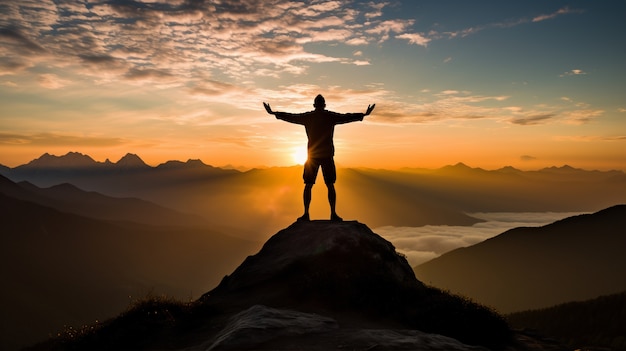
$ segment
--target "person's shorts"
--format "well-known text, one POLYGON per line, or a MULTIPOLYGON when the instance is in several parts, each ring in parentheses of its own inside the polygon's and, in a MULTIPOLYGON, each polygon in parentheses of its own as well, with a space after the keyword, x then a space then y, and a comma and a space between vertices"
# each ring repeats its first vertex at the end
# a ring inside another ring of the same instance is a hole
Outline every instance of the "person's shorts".
POLYGON ((309 158, 304 165, 303 179, 305 184, 314 184, 320 167, 322 168, 322 172, 325 184, 334 184, 336 180, 336 169, 334 160, 331 156, 330 158, 309 158))

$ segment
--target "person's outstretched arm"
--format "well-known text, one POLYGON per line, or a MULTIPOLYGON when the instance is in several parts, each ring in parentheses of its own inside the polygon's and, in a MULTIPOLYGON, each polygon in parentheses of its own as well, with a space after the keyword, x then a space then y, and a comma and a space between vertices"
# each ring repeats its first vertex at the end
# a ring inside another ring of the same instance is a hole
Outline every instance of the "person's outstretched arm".
POLYGON ((271 108, 269 104, 264 102, 263 104, 265 108, 265 109, 268 113, 269 114, 275 115, 276 118, 279 119, 292 123, 299 124, 303 124, 302 118, 301 117, 305 114, 296 114, 284 112, 280 112, 274 111, 271 108))
POLYGON ((365 113, 348 113, 342 114, 333 112, 335 115, 335 123, 337 124, 341 124, 358 121, 362 121, 364 117, 370 114, 374 110, 375 106, 375 104, 371 105, 368 105, 368 107, 365 113))
POLYGON ((269 104, 265 102, 263 102, 264 107, 268 114, 276 115, 275 114, 274 110, 273 112, 269 104))

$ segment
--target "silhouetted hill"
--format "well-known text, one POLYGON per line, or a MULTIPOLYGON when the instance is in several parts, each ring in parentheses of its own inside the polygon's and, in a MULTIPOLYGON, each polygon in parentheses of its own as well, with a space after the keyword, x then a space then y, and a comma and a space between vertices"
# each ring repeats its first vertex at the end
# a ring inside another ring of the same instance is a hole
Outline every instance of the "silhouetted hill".
POLYGON ((365 349, 377 345, 376 349, 465 350, 485 350, 459 343, 488 346, 497 349, 513 344, 512 334, 502 317, 479 305, 424 285, 416 279, 405 258, 396 253, 393 245, 372 232, 368 227, 357 222, 312 221, 295 223, 271 237, 257 254, 249 257, 230 275, 225 277, 219 285, 192 304, 178 305, 168 301, 148 301, 116 319, 104 323, 74 339, 58 339, 39 346, 45 349, 183 349, 223 350, 230 349, 263 350, 293 350, 365 349))
MULTIPOLYGON (((131 301, 152 291, 170 295, 181 299, 190 298, 210 288, 248 254, 258 248, 258 243, 228 236, 210 229, 168 226, 164 227, 128 222, 105 221, 64 212, 32 202, 16 199, 0 192, 0 274, 2 281, 0 292, 0 329, 0 349, 12 350, 25 343, 43 339, 59 330, 65 325, 80 325, 111 317, 124 309, 131 301)), ((8 180, 0 178, 3 187, 8 180)))
POLYGON ((29 201, 63 211, 99 219, 136 222, 154 225, 199 226, 209 226, 207 220, 199 216, 186 214, 151 203, 147 201, 135 198, 116 198, 107 196, 94 192, 86 192, 70 184, 61 184, 46 188, 40 188, 28 182, 15 183, 0 175, 0 193, 21 200, 29 201))
POLYGON ((582 300, 626 290, 626 281, 623 277, 623 269, 626 265, 624 250, 626 246, 626 205, 618 205, 593 214, 571 217, 539 228, 515 228, 478 244, 449 252, 435 259, 415 267, 416 276, 423 281, 443 289, 464 295, 504 312, 541 308, 576 300, 582 300))
POLYGON ((585 301, 571 302, 543 309, 519 312, 506 317, 515 328, 529 328, 558 339, 572 350, 578 349, 583 350, 598 348, 609 349, 615 351, 626 351, 626 291, 619 294, 608 295, 585 301))

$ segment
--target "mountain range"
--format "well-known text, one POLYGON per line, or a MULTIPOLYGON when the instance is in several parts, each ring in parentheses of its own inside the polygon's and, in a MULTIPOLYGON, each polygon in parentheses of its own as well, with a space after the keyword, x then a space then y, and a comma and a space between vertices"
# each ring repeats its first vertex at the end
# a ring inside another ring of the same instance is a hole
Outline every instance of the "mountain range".
MULTIPOLYGON (((338 167, 337 202, 338 211, 346 219, 361 219, 374 228, 382 226, 471 225, 482 221, 467 214, 477 212, 592 212, 626 201, 626 174, 621 171, 587 171, 566 166, 547 168, 536 171, 523 171, 509 167, 491 171, 460 164, 433 170, 409 169, 388 170, 338 167)), ((213 225, 228 226, 250 233, 274 232, 302 214, 302 166, 274 167, 243 172, 231 169, 223 169, 204 164, 200 160, 170 161, 154 167, 146 165, 137 155, 128 154, 117 162, 98 162, 86 155, 74 152, 61 156, 44 155, 24 165, 12 168, 1 168, 0 173, 16 182, 27 181, 40 187, 47 187, 68 183, 83 189, 117 197, 135 197, 186 213, 194 214, 209 220, 213 225)), ((319 185, 313 188, 312 218, 323 219, 329 215, 325 186, 319 185)), ((268 238, 263 236, 254 239, 262 241, 268 238)))
POLYGON ((626 291, 626 281, 624 277, 626 237, 626 205, 617 205, 595 213, 570 217, 542 227, 520 227, 509 230, 497 236, 469 247, 456 249, 414 268, 417 277, 424 282, 471 298, 505 313, 547 307, 566 302, 589 299, 604 295, 626 291))

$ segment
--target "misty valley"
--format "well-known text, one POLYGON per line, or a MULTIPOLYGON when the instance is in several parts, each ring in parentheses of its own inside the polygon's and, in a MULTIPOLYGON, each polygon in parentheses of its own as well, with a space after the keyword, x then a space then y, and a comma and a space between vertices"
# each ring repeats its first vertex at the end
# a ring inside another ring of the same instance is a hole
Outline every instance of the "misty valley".
MULTIPOLYGON (((42 341, 68 326, 80 326, 112 318, 146 296, 165 296, 191 302, 215 287, 249 256, 258 252, 273 234, 291 225, 301 213, 302 167, 274 167, 242 171, 209 166, 198 160, 174 161, 149 167, 136 155, 128 154, 117 162, 98 162, 83 153, 69 153, 60 157, 46 154, 30 163, 12 168, 0 166, 0 201, 2 221, 2 288, 2 349, 15 349, 42 341)), ((528 171, 507 167, 490 171, 459 164, 436 169, 400 169, 392 170, 338 167, 337 208, 344 219, 377 227, 473 226, 485 221, 472 213, 511 212, 541 212, 586 213, 539 227, 515 228, 463 248, 438 252, 438 256, 412 267, 418 281, 464 296, 503 314, 550 308, 557 305, 626 292, 623 270, 626 264, 622 249, 626 246, 626 204, 626 174, 621 171, 591 171, 564 166, 528 171)), ((312 220, 329 219, 323 184, 313 187, 312 220)), ((616 350, 626 348, 626 344, 611 340, 616 350)), ((515 323, 523 320, 518 314, 515 323)))

